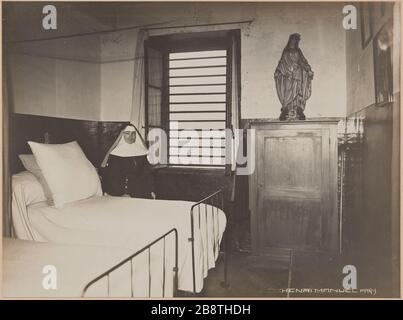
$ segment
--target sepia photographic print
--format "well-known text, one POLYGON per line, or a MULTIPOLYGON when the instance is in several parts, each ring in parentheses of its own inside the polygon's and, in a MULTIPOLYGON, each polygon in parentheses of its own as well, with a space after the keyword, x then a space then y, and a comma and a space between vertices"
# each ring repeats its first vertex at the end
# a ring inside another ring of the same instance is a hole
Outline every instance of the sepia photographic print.
MULTIPOLYGON (((210 1, 160 2, 2 1, 2 234, 2 297, 7 299, 36 298, 131 298, 135 299, 308 298, 401 298, 400 229, 400 2, 320 2, 218 2, 210 1)), ((213 309, 218 315, 230 309, 213 309)), ((158 304, 155 314, 165 314, 158 304)), ((248 307, 238 311, 247 315, 248 307)))

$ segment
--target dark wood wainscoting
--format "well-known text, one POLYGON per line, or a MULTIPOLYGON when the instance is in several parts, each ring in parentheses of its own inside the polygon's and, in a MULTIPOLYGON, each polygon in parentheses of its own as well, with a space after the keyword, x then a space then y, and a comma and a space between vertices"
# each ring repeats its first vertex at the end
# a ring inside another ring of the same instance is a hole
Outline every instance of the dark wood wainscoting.
POLYGON ((77 141, 92 164, 98 168, 105 154, 127 122, 115 122, 93 121, 71 119, 19 114, 12 114, 10 118, 10 158, 11 172, 14 173, 24 170, 18 156, 20 154, 28 154, 32 153, 26 141, 30 141, 56 143, 64 143, 72 141, 77 141))
POLYGON ((233 178, 225 175, 224 170, 211 170, 184 168, 163 168, 154 170, 155 176, 157 180, 157 191, 160 198, 181 200, 198 201, 219 189, 223 190, 225 199, 229 197, 231 190, 229 190, 231 182, 233 178))
MULTIPOLYGON (((393 293, 397 296, 398 292, 399 274, 395 270, 400 269, 399 258, 400 247, 399 234, 399 211, 392 208, 399 205, 399 197, 395 196, 399 194, 399 188, 392 189, 394 179, 399 179, 398 169, 392 166, 394 153, 398 153, 400 141, 398 137, 393 137, 394 104, 390 103, 382 106, 370 106, 361 111, 360 115, 365 117, 364 124, 363 159, 362 192, 362 211, 356 213, 356 223, 353 230, 356 234, 355 252, 357 256, 357 268, 362 268, 361 277, 368 280, 368 286, 377 288, 380 293, 391 297, 393 293)), ((399 101, 395 101, 396 105, 399 106, 399 101)))

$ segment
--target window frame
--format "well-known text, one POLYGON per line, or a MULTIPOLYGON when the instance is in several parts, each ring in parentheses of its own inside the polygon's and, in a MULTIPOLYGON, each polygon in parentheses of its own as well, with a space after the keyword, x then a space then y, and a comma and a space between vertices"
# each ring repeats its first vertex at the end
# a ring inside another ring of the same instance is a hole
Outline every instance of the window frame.
MULTIPOLYGON (((152 36, 147 41, 149 47, 156 48, 162 52, 162 65, 163 69, 162 74, 161 111, 161 127, 167 134, 167 162, 166 166, 170 168, 176 168, 215 169, 228 171, 229 166, 226 159, 224 165, 204 164, 174 164, 169 162, 170 152, 170 136, 169 79, 169 54, 172 53, 201 51, 216 50, 226 50, 227 54, 226 67, 226 88, 225 111, 225 129, 232 129, 231 121, 232 115, 232 67, 233 63, 232 40, 233 35, 237 38, 238 59, 237 64, 240 64, 240 29, 228 30, 174 34, 159 36, 152 36)), ((150 129, 147 119, 148 111, 148 104, 147 102, 145 107, 146 121, 146 132, 150 129)), ((148 68, 146 64, 145 73, 146 71, 145 80, 148 76, 148 68)), ((239 85, 237 89, 240 93, 240 81, 237 81, 239 85)), ((240 115, 240 109, 237 113, 240 115)))

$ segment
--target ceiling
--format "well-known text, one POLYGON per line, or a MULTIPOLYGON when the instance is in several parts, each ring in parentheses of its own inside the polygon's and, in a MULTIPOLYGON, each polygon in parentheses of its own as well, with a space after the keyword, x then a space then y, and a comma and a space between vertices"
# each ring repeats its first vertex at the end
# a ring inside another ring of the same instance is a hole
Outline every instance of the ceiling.
POLYGON ((116 27, 116 5, 109 3, 95 2, 97 3, 81 2, 74 3, 70 2, 65 2, 55 3, 57 14, 57 30, 45 30, 42 26, 42 21, 45 15, 42 12, 43 7, 50 3, 40 2, 21 3, 15 2, 3 2, 3 39, 6 41, 18 41, 34 39, 43 39, 55 37, 99 31, 108 30, 112 29, 116 27))

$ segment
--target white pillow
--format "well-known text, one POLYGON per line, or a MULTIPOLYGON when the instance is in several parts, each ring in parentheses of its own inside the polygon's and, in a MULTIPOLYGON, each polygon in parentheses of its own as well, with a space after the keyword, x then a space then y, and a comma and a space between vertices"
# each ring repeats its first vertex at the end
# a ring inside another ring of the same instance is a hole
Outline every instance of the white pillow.
POLYGON ((51 192, 55 207, 61 207, 66 203, 84 199, 97 195, 102 195, 101 183, 99 177, 95 168, 87 158, 76 141, 64 144, 45 144, 29 141, 28 143, 45 178, 51 192))
POLYGON ((35 158, 33 154, 20 154, 19 157, 25 169, 31 173, 32 173, 42 186, 43 190, 43 192, 46 198, 49 205, 54 205, 52 194, 47 183, 45 178, 43 175, 42 171, 38 165, 35 158))
POLYGON ((47 200, 44 193, 43 187, 36 177, 31 173, 27 171, 24 171, 19 173, 12 176, 12 190, 14 195, 19 195, 22 200, 26 206, 36 203, 40 202, 44 202, 47 200))

